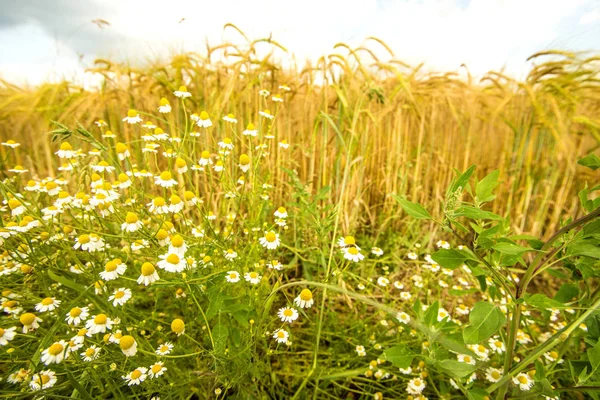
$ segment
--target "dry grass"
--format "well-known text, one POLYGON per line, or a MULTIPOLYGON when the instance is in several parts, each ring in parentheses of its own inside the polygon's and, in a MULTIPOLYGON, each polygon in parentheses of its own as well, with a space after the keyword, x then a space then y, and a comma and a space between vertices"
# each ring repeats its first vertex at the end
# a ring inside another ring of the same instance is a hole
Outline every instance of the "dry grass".
MULTIPOLYGON (((341 200, 341 224, 344 232, 364 228, 377 235, 403 226, 399 207, 387 194, 402 194, 425 205, 430 211, 440 213, 442 192, 454 174, 453 168, 462 169, 477 163, 480 178, 488 171, 498 168, 503 184, 494 212, 509 216, 516 232, 544 233, 554 231, 564 212, 574 216, 579 212, 576 192, 590 176, 574 164, 577 158, 597 147, 600 140, 600 57, 588 58, 564 52, 554 52, 533 55, 537 64, 524 82, 518 82, 493 71, 480 81, 460 79, 457 75, 424 73, 399 61, 381 63, 368 48, 350 49, 341 43, 332 54, 301 70, 285 70, 271 61, 272 57, 258 58, 254 49, 265 40, 238 46, 225 44, 209 50, 207 58, 193 53, 174 56, 169 63, 152 65, 142 70, 98 59, 92 71, 105 75, 106 83, 100 92, 88 92, 67 82, 22 89, 3 81, 0 89, 0 139, 17 139, 23 144, 16 160, 8 160, 3 148, 3 172, 16 161, 32 171, 34 176, 46 176, 56 169, 56 144, 51 144, 48 135, 51 119, 73 126, 77 120, 89 128, 99 117, 107 121, 112 131, 130 140, 121 120, 128 108, 155 110, 161 97, 170 97, 180 84, 186 83, 192 95, 193 111, 207 110, 214 121, 220 119, 219 110, 229 110, 245 125, 250 108, 259 102, 257 88, 278 92, 278 85, 285 84, 293 89, 277 120, 279 136, 292 144, 289 152, 300 178, 314 192, 325 185, 332 188, 330 202, 335 205, 341 200), (340 200, 341 182, 347 164, 349 173, 347 186, 340 200), (215 61, 223 52, 228 56, 222 61, 215 61)), ((183 113, 173 100, 175 118, 183 118, 183 113)), ((374 47, 386 46, 373 38, 366 42, 374 47)), ((274 171, 279 180, 285 178, 285 171, 274 171)))

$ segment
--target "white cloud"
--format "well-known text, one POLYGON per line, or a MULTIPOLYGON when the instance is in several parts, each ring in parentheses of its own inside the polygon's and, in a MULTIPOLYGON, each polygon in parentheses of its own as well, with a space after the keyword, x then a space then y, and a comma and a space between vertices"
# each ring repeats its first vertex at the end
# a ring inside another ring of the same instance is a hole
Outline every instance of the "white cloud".
MULTIPOLYGON (((223 31, 224 23, 233 22, 252 39, 270 36, 287 47, 300 64, 307 58, 314 60, 322 55, 334 52, 333 45, 342 41, 357 47, 367 36, 376 36, 390 45, 398 59, 414 64, 426 61, 426 66, 434 70, 458 70, 462 63, 466 63, 473 74, 480 75, 491 69, 506 67, 507 72, 517 76, 528 68, 524 61, 531 53, 551 47, 570 46, 577 42, 577 20, 593 23, 590 10, 591 0, 456 0, 410 0, 404 1, 382 0, 309 0, 297 2, 267 0, 250 2, 229 0, 206 2, 175 0, 166 1, 143 0, 91 0, 95 9, 103 9, 102 15, 96 15, 110 22, 105 32, 110 32, 111 40, 96 42, 98 49, 95 54, 85 54, 88 60, 95 56, 139 60, 180 51, 203 51, 206 39, 214 45, 228 39, 242 44, 243 40, 234 30, 223 31), (566 25, 569 32, 568 42, 561 33, 566 25)), ((78 64, 75 50, 62 49, 59 55, 45 51, 36 64, 27 64, 35 58, 22 57, 16 63, 11 55, 23 51, 12 48, 35 49, 56 47, 50 35, 40 40, 40 32, 20 33, 17 43, 11 44, 3 36, 3 58, 0 62, 0 72, 24 70, 22 74, 34 82, 47 74, 47 68, 72 68, 78 64)), ((600 49, 600 38, 591 43, 587 37, 584 43, 600 49)), ((73 20, 74 27, 87 22, 88 15, 85 20, 73 20)))

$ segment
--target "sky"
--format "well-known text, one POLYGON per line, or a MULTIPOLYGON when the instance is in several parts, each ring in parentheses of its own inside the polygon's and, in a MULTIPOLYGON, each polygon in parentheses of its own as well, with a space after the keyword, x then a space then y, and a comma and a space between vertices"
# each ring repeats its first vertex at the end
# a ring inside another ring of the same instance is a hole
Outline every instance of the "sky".
POLYGON ((252 39, 270 36, 288 49, 289 53, 277 52, 277 56, 287 66, 294 60, 301 65, 307 60, 315 60, 323 55, 337 52, 333 46, 341 41, 355 47, 361 45, 369 35, 378 37, 390 46, 396 58, 414 65, 424 62, 427 69, 438 71, 459 71, 461 64, 466 64, 473 75, 480 76, 490 70, 502 70, 517 78, 525 76, 530 67, 526 60, 533 53, 549 49, 580 51, 600 51, 600 0, 305 0, 301 1, 269 0, 236 1, 230 0, 196 1, 170 0, 0 0, 0 77, 15 83, 35 85, 48 80, 54 81, 66 78, 86 81, 85 69, 91 66, 97 57, 140 64, 181 51, 203 51, 207 42, 213 45, 228 41, 243 43, 244 39, 232 29, 223 30, 225 23, 234 23, 252 39), (93 23, 99 19, 105 20, 108 24, 93 23))

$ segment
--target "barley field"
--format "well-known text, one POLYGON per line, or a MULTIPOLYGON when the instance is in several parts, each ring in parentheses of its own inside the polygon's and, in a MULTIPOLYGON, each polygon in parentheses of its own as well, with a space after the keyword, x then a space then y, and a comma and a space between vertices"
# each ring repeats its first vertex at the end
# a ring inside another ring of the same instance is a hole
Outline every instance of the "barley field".
POLYGON ((339 43, 331 54, 301 68, 280 65, 270 54, 259 58, 257 47, 285 48, 269 38, 208 48, 207 54, 186 53, 138 68, 99 58, 90 71, 103 82, 97 90, 86 90, 68 81, 25 88, 0 80, 0 192, 2 196, 0 275, 2 314, 0 318, 0 396, 7 398, 248 399, 579 399, 600 397, 600 263, 600 201, 597 197, 600 137, 600 55, 554 51, 531 55, 534 66, 522 82, 496 71, 474 79, 465 65, 460 73, 433 73, 398 60, 382 39, 370 38, 358 49, 339 43), (382 63, 377 55, 384 51, 394 60, 382 63))

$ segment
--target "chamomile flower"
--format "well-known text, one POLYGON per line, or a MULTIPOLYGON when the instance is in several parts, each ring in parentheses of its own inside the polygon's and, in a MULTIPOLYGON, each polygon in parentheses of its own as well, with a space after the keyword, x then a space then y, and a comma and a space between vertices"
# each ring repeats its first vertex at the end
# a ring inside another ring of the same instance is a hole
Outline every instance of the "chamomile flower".
POLYGON ((504 342, 501 341, 497 338, 491 338, 487 341, 491 349, 498 354, 502 354, 506 349, 504 342))
POLYGON ((160 99, 158 110, 161 113, 170 113, 172 109, 171 108, 169 101, 165 98, 164 97, 160 99))
POLYGON ((54 310, 59 307, 61 301, 56 299, 52 297, 49 297, 45 298, 40 302, 35 305, 35 310, 39 312, 53 311, 54 310))
POLYGON ((365 347, 361 345, 357 345, 355 348, 355 352, 356 351, 358 356, 361 357, 365 357, 366 355, 365 347))
POLYGON ((177 254, 173 253, 167 253, 158 257, 162 260, 157 263, 158 267, 167 271, 168 272, 172 272, 177 273, 182 272, 185 268, 186 264, 185 259, 177 254))
POLYGON ((126 375, 121 377, 127 382, 128 387, 129 386, 138 385, 142 383, 147 377, 147 368, 141 367, 137 368, 126 375))
POLYGON ((164 188, 170 188, 176 185, 177 185, 177 181, 173 179, 171 173, 168 171, 164 171, 159 175, 155 176, 155 184, 160 186, 164 188))
POLYGON ((227 260, 231 261, 235 260, 238 256, 238 255, 233 249, 229 249, 225 251, 224 250, 224 255, 227 260))
POLYGON ((235 271, 228 271, 226 277, 225 275, 225 280, 230 283, 236 283, 240 281, 240 276, 239 272, 235 271))
POLYGON ((9 342, 13 340, 16 334, 16 327, 12 327, 8 328, 0 328, 0 346, 6 346, 9 342))
POLYGON ((97 172, 114 172, 116 168, 110 165, 105 161, 103 160, 98 163, 99 164, 93 165, 91 166, 94 171, 97 172))
POLYGON ((126 122, 130 124, 135 124, 143 122, 137 111, 133 109, 130 109, 127 114, 127 115, 124 119, 123 117, 123 122, 126 122))
POLYGON ((265 89, 261 89, 259 92, 259 95, 264 97, 268 97, 270 94, 270 92, 269 91, 265 89))
POLYGON ((130 357, 134 356, 137 352, 137 343, 134 337, 130 335, 123 335, 119 340, 119 346, 121 350, 126 357, 130 357))
POLYGON ((289 334, 286 330, 282 329, 278 329, 273 332, 273 333, 272 337, 277 341, 275 342, 280 343, 284 344, 287 343, 289 338, 289 334))
POLYGON ((122 161, 130 157, 130 153, 128 147, 123 143, 120 142, 115 145, 115 150, 117 154, 119 160, 122 161))
POLYGON ((244 278, 246 281, 253 285, 259 284, 262 277, 256 272, 247 272, 249 273, 245 273, 244 278))
POLYGON ((448 313, 445 309, 440 307, 438 311, 437 320, 439 322, 441 322, 447 318, 449 318, 449 314, 448 313))
POLYGON ((119 276, 124 274, 127 268, 126 264, 125 264, 119 259, 115 259, 110 261, 105 264, 105 269, 99 273, 100 277, 106 281, 116 280, 119 276))
POLYGON ((8 201, 8 205, 11 210, 11 215, 14 216, 18 216, 26 212, 26 208, 24 206, 21 202, 21 201, 15 198, 13 198, 8 201))
POLYGON ((159 215, 162 214, 168 214, 170 210, 169 211, 169 207, 166 203, 165 199, 159 196, 154 198, 152 202, 146 204, 147 207, 149 207, 149 212, 155 214, 159 215))
POLYGON ((56 384, 57 380, 56 373, 50 370, 44 370, 34 374, 31 379, 30 384, 31 389, 35 391, 48 389, 52 387, 56 384))
POLYGON ((278 317, 283 321, 281 322, 286 322, 291 323, 297 319, 299 315, 297 310, 291 307, 284 307, 279 309, 278 313, 278 317))
POLYGON ((111 330, 114 323, 115 322, 104 314, 99 314, 92 317, 86 322, 86 328, 89 334, 93 335, 97 333, 106 333, 106 330, 111 330))
POLYGON ((352 246, 357 247, 355 238, 352 236, 345 236, 347 237, 343 237, 339 238, 337 243, 339 247, 343 248, 352 246))
POLYGON ((74 151, 70 143, 66 142, 62 142, 60 148, 55 154, 57 154, 59 158, 64 159, 71 159, 76 157, 77 153, 78 152, 74 151))
POLYGON ((492 383, 495 383, 499 381, 502 377, 502 371, 499 369, 490 367, 486 370, 486 374, 485 376, 488 381, 492 383))
POLYGON ((361 254, 359 250, 356 246, 353 247, 343 248, 342 251, 343 254, 345 259, 357 263, 363 260, 365 256, 361 254))
POLYGON ((222 172, 224 169, 224 164, 222 160, 218 160, 214 166, 213 169, 215 172, 222 172))
POLYGON ((187 98, 191 97, 191 93, 188 91, 186 86, 180 86, 179 89, 173 92, 174 95, 179 98, 187 98))
POLYGON ((67 351, 67 343, 63 340, 53 343, 49 348, 45 349, 42 353, 41 361, 46 365, 54 364, 58 364, 68 355, 67 351))
POLYGON ((450 248, 450 244, 447 242, 443 240, 439 240, 436 244, 437 247, 440 248, 444 249, 448 249, 450 248))
POLYGON ((38 328, 39 328, 39 322, 42 322, 42 319, 36 316, 35 314, 31 313, 25 313, 20 316, 19 320, 23 326, 22 331, 25 334, 38 328))
POLYGON ((457 357, 458 361, 464 363, 471 365, 475 365, 476 363, 476 362, 475 358, 469 355, 462 354, 458 354, 457 357))
POLYGON ((371 250, 371 253, 379 257, 380 256, 384 254, 383 250, 377 247, 373 247, 371 250))
POLYGON ((389 279, 388 279, 384 277, 380 277, 377 279, 377 283, 379 286, 386 287, 388 286, 390 282, 389 279))
POLYGON ((208 114, 206 111, 202 111, 196 124, 199 127, 208 128, 212 126, 212 123, 208 114))
POLYGON ((288 217, 288 213, 285 207, 280 207, 274 212, 274 216, 278 218, 282 218, 284 219, 288 217))
POLYGON ((66 315, 66 321, 68 325, 78 326, 80 324, 89 317, 89 307, 73 307, 66 315))
POLYGON ((285 139, 280 141, 278 147, 284 149, 288 149, 289 147, 289 143, 285 139))
POLYGON ((273 231, 270 231, 265 234, 265 236, 259 239, 259 243, 264 247, 270 250, 275 250, 281 243, 279 237, 279 235, 273 231))
POLYGON ((96 360, 99 356, 101 349, 96 346, 97 345, 93 345, 88 348, 84 352, 80 353, 80 355, 85 362, 90 362, 96 360))
POLYGON ((470 312, 470 308, 463 304, 459 304, 454 310, 455 313, 459 315, 468 315, 470 312))
POLYGON ((301 292, 294 300, 294 302, 298 307, 303 308, 309 308, 313 305, 314 301, 312 292, 308 289, 306 288, 301 291, 301 292))
POLYGON ((237 120, 233 114, 230 113, 223 117, 223 120, 230 123, 237 124, 238 121, 237 120))
POLYGON ((165 343, 159 346, 158 347, 155 352, 157 355, 161 356, 170 354, 174 346, 173 344, 169 342, 165 342, 165 343))
POLYGON ((185 324, 183 320, 179 319, 174 319, 171 324, 171 330, 178 336, 180 336, 185 333, 185 324))
POLYGON ((420 378, 415 378, 410 380, 408 384, 406 389, 409 394, 415 395, 419 395, 422 393, 426 386, 426 384, 424 380, 420 378))
POLYGON ((268 109, 266 109, 262 111, 259 111, 259 115, 263 117, 271 120, 275 118, 274 117, 270 112, 268 109))
POLYGON ((249 156, 246 154, 241 154, 239 158, 239 168, 245 173, 249 170, 251 165, 249 156))
POLYGON ((142 222, 141 222, 136 214, 132 212, 127 212, 125 219, 125 221, 121 226, 122 231, 127 232, 134 232, 142 228, 143 226, 142 222))
POLYGON ((163 362, 157 362, 153 364, 150 367, 148 372, 151 378, 157 378, 164 374, 164 372, 168 369, 165 367, 163 362))
POLYGON ((534 382, 527 374, 523 373, 519 373, 519 374, 512 378, 513 383, 518 386, 521 391, 526 391, 530 390, 533 386, 534 382))
POLYGON ((564 362, 564 360, 563 359, 559 359, 559 353, 553 350, 544 354, 544 358, 552 363, 557 361, 558 360, 557 364, 560 364, 564 362))
POLYGON ((407 313, 403 312, 399 312, 396 317, 398 321, 404 324, 406 324, 410 323, 410 317, 407 313))
POLYGON ((121 306, 125 304, 132 297, 132 293, 130 289, 126 288, 120 288, 116 290, 115 290, 113 294, 109 296, 108 301, 112 301, 115 307, 119 305, 121 306))
POLYGON ((258 132, 253 123, 249 123, 246 128, 242 133, 245 136, 249 136, 256 137, 258 133, 258 132))

